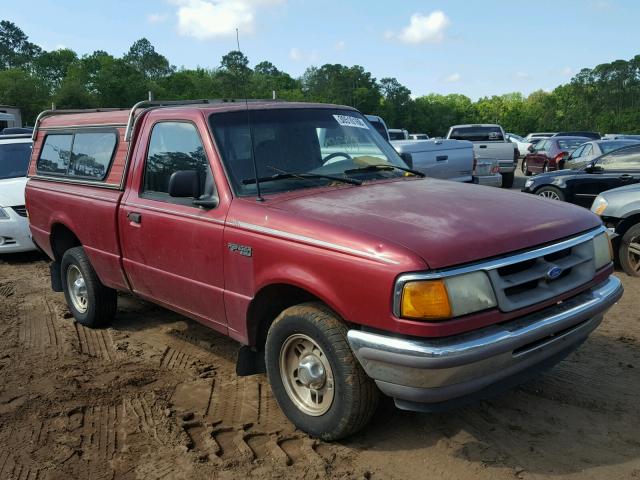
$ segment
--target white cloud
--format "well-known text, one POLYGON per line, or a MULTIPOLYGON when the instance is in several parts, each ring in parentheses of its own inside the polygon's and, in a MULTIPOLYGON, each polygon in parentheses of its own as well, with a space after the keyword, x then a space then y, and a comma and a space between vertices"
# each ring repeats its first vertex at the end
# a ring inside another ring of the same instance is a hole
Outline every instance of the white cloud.
POLYGON ((462 77, 461 76, 459 73, 454 73, 445 77, 443 80, 446 83, 455 83, 460 81, 462 77))
POLYGON ((241 34, 250 34, 254 32, 258 9, 283 3, 287 0, 171 0, 172 3, 178 6, 177 14, 178 18, 178 31, 181 35, 190 36, 200 40, 206 40, 218 37, 234 35, 237 27, 241 34))
POLYGON ((168 14, 152 13, 147 16, 147 20, 148 22, 153 24, 157 23, 161 23, 165 22, 168 18, 168 14))
POLYGON ((410 44, 435 43, 441 42, 445 37, 445 31, 451 23, 449 19, 443 11, 438 10, 426 15, 417 12, 411 16, 409 25, 404 28, 398 33, 391 31, 387 31, 384 35, 386 39, 396 39, 402 42, 410 44))
POLYGON ((570 67, 565 67, 560 71, 561 75, 569 77, 573 75, 574 73, 574 69, 570 67))
POLYGON ((345 41, 341 40, 337 42, 336 42, 334 46, 334 49, 337 51, 342 51, 345 49, 346 45, 345 41))
POLYGON ((296 47, 290 49, 289 55, 292 60, 298 62, 316 62, 319 58, 318 52, 314 50, 315 51, 306 52, 296 47))

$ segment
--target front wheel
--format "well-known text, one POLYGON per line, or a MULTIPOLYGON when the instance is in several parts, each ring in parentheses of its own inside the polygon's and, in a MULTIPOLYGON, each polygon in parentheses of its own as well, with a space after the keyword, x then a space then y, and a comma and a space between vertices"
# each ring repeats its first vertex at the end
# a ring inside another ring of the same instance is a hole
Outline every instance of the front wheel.
POLYGON ((101 283, 86 254, 82 247, 75 247, 66 251, 62 257, 61 266, 62 285, 68 307, 76 320, 83 325, 93 328, 103 326, 112 320, 116 312, 117 306, 117 291, 107 287, 101 283))
POLYGON ((367 424, 377 407, 379 393, 373 381, 368 378, 351 350, 347 340, 347 327, 325 306, 319 303, 306 303, 288 308, 279 315, 269 329, 265 349, 265 358, 268 376, 274 396, 285 415, 300 429, 324 440, 336 440, 355 433, 367 424))
POLYGON ((640 277, 640 224, 636 224, 629 229, 623 236, 620 243, 619 252, 619 257, 620 265, 627 274, 634 277, 640 277))
POLYGON ((509 172, 511 173, 502 173, 502 188, 511 188, 513 187, 514 179, 514 172, 509 172))
POLYGON ((524 158, 522 165, 522 171, 525 176, 531 176, 532 174, 530 170, 528 168, 528 161, 525 159, 524 158))
POLYGON ((563 192, 557 188, 552 186, 544 186, 537 190, 536 194, 545 198, 547 198, 560 201, 564 201, 565 198, 563 192))

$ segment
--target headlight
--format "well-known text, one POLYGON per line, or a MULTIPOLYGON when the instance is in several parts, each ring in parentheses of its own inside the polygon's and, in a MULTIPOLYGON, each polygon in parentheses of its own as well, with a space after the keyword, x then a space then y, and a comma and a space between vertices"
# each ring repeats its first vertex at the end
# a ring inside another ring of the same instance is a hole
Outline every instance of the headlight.
POLYGON ((6 210, 1 207, 0 208, 0 219, 6 219, 10 218, 6 210))
POLYGON ((591 211, 597 215, 602 215, 606 208, 607 208, 608 204, 604 197, 601 196, 597 196, 592 205, 591 210, 591 211))
POLYGON ((534 182, 534 180, 532 179, 527 179, 525 182, 525 188, 528 188, 532 186, 534 182))
POLYGON ((487 275, 483 272, 473 272, 473 273, 435 280, 423 280, 407 282, 403 287, 399 312, 401 317, 406 318, 428 320, 444 320, 493 307, 497 305, 494 292, 487 275))
POLYGON ((609 235, 607 233, 603 233, 593 238, 594 256, 595 265, 596 271, 607 265, 612 261, 613 255, 611 243, 609 235))

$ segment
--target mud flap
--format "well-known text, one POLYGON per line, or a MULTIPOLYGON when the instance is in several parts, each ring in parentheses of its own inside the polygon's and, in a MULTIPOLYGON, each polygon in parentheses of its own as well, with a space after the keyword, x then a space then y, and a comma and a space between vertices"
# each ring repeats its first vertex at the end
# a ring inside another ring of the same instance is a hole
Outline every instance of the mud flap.
POLYGON ((239 376, 247 376, 266 372, 266 369, 264 356, 264 352, 248 346, 242 346, 238 351, 236 367, 236 374, 239 376))
POLYGON ((51 287, 54 292, 61 292, 63 291, 61 275, 61 266, 60 262, 51 262, 50 265, 50 271, 51 287))

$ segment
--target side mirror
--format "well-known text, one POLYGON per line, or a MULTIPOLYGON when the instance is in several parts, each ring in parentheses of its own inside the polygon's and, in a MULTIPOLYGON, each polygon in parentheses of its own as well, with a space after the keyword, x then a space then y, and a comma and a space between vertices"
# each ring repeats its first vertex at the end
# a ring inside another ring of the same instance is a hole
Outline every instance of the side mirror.
POLYGON ((600 173, 604 171, 604 169, 600 166, 596 164, 592 163, 585 168, 585 172, 590 173, 600 173))
POLYGON ((200 195, 200 183, 198 173, 194 170, 181 170, 173 173, 171 176, 169 181, 168 192, 171 197, 182 198, 198 198, 200 195))

